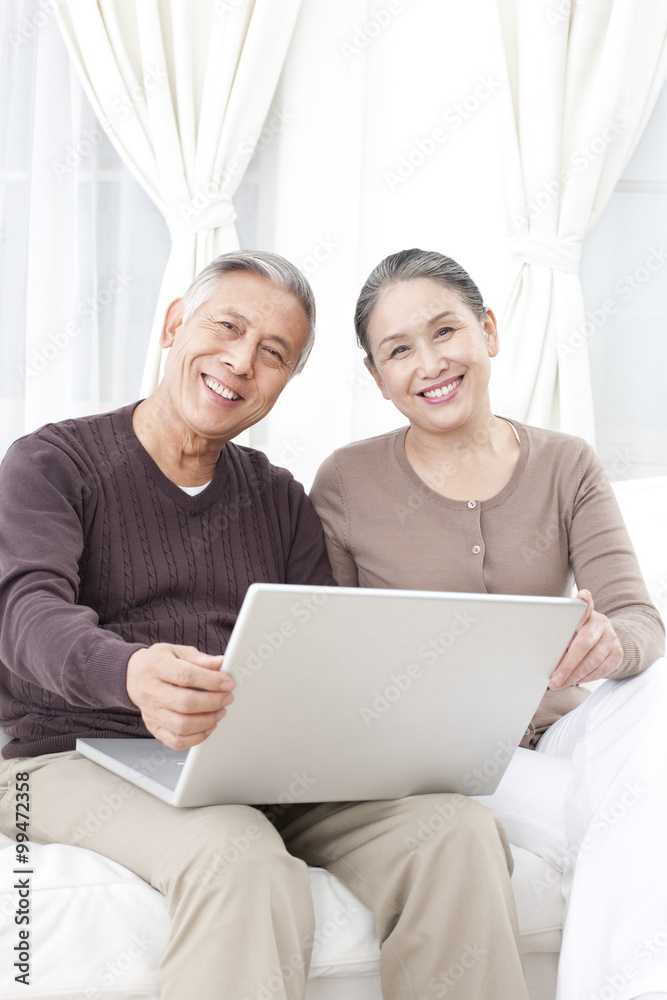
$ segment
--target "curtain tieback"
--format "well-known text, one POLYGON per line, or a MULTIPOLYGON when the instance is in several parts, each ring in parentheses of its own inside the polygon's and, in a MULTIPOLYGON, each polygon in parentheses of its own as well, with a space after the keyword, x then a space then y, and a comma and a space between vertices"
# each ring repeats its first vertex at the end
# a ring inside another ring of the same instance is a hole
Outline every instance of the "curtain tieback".
POLYGON ((570 240, 555 240, 547 242, 532 239, 512 238, 509 242, 509 247, 516 259, 527 264, 533 264, 543 267, 578 274, 580 267, 582 248, 582 241, 574 238, 570 240))
POLYGON ((181 203, 178 207, 178 211, 167 219, 172 240, 173 241, 233 224, 237 217, 232 200, 227 197, 213 200, 200 193, 194 196, 190 201, 181 203))

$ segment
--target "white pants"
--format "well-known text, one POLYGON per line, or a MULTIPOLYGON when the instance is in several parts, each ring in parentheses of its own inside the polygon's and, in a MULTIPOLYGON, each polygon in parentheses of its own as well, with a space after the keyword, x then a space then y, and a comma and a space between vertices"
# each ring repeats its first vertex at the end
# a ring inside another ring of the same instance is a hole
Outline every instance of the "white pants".
POLYGON ((537 752, 518 750, 494 795, 476 797, 502 819, 511 843, 534 852, 563 870, 563 889, 566 905, 556 1000, 629 1000, 652 991, 667 991, 667 661, 663 657, 636 678, 602 683, 583 704, 554 724, 539 741, 537 752), (571 768, 564 767, 562 758, 570 758, 571 768))

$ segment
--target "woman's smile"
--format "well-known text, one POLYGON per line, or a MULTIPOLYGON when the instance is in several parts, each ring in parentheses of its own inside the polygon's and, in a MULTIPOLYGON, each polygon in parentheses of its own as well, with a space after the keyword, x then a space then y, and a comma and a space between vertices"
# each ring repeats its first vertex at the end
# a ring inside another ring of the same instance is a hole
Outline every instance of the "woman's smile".
POLYGON ((423 397, 428 404, 438 404, 452 399, 465 377, 462 375, 452 380, 443 381, 416 394, 423 397))

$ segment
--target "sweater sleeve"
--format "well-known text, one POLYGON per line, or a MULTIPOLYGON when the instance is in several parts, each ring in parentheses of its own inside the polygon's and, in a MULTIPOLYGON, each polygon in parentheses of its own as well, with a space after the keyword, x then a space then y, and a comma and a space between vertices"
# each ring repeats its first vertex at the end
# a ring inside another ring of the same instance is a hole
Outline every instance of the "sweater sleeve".
POLYGON ((629 677, 641 672, 665 653, 665 629, 657 609, 652 604, 617 502, 600 461, 589 446, 585 445, 581 453, 579 470, 580 478, 573 508, 569 534, 570 560, 578 589, 588 589, 592 594, 596 610, 609 618, 623 648, 624 656, 621 666, 609 676, 614 679, 629 677))
POLYGON ((142 644, 130 644, 100 625, 94 609, 79 604, 79 561, 85 549, 84 510, 95 500, 72 455, 35 433, 14 443, 0 468, 0 661, 16 683, 30 682, 64 699, 70 705, 79 707, 136 709, 128 697, 125 685, 127 660, 142 644))
POLYGON ((339 586, 359 586, 358 571, 356 563, 348 547, 348 519, 344 496, 344 486, 336 461, 336 457, 334 453, 322 463, 316 475, 310 495, 311 499, 323 525, 327 549, 334 576, 339 586))
POLYGON ((335 581, 331 569, 321 523, 313 506, 300 483, 290 477, 289 491, 291 522, 290 544, 286 562, 286 583, 321 585, 334 585, 335 581))

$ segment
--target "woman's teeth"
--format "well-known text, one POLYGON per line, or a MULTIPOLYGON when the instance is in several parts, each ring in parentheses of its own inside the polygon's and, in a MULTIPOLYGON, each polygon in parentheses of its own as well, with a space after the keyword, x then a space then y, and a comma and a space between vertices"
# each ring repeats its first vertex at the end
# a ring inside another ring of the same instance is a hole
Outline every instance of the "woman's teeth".
POLYGON ((425 398, 438 398, 447 395, 456 389, 461 382, 461 377, 453 382, 439 388, 421 393, 425 398))

